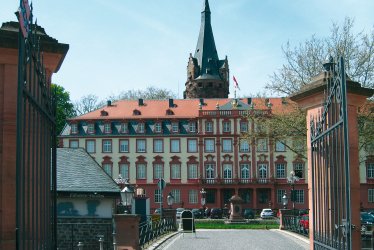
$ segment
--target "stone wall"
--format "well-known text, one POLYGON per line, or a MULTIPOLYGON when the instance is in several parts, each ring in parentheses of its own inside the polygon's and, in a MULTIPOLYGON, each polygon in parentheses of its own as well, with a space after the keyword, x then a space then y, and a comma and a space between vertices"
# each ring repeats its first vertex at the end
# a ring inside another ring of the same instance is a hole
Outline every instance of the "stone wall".
POLYGON ((103 236, 103 243, 104 249, 113 249, 113 228, 112 219, 94 218, 58 218, 57 227, 57 248, 60 250, 74 249, 78 249, 78 242, 82 242, 84 245, 83 249, 89 249, 91 250, 100 249, 99 239, 99 235, 103 236))

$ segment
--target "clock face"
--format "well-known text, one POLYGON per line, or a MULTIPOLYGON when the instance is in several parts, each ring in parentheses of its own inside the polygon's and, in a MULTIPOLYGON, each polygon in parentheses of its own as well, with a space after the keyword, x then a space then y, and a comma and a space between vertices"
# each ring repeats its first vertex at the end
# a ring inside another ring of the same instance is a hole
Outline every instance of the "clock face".
POLYGON ((240 212, 240 208, 237 204, 234 208, 235 212, 238 213, 240 212))

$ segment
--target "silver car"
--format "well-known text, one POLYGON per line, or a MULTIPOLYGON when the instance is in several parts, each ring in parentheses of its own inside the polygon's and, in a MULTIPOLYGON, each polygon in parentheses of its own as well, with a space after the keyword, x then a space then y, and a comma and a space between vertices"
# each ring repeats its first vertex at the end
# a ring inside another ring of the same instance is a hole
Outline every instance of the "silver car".
POLYGON ((182 218, 181 217, 182 212, 186 209, 182 208, 177 208, 176 211, 176 218, 178 219, 182 218))
POLYGON ((263 209, 260 214, 260 216, 262 219, 271 218, 273 217, 273 211, 269 208, 267 209, 263 209))

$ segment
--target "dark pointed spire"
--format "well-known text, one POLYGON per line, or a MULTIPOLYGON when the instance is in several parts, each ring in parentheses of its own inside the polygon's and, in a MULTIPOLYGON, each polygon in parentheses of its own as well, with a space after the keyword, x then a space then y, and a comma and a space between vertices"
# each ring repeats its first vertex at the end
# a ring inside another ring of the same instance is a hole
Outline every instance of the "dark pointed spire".
POLYGON ((203 10, 201 14, 201 24, 199 36, 197 45, 194 57, 197 59, 200 70, 200 75, 206 74, 215 75, 219 74, 217 66, 219 61, 214 39, 211 23, 211 14, 208 0, 204 0, 203 10))

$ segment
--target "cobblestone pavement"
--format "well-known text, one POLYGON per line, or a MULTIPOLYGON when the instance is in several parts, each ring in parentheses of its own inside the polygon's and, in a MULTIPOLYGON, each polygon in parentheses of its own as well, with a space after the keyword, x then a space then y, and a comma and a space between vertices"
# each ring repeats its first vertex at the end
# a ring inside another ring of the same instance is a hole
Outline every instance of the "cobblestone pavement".
POLYGON ((194 249, 211 250, 229 249, 236 250, 266 250, 270 249, 289 250, 305 250, 310 249, 309 245, 309 241, 307 238, 293 234, 288 233, 278 230, 197 230, 196 238, 194 234, 186 233, 187 234, 179 233, 154 249, 171 250, 190 250, 194 249))

